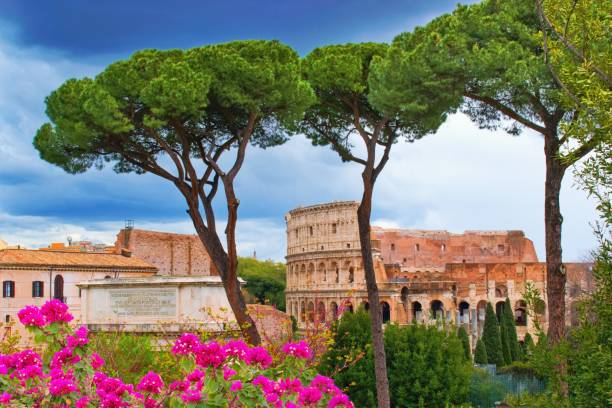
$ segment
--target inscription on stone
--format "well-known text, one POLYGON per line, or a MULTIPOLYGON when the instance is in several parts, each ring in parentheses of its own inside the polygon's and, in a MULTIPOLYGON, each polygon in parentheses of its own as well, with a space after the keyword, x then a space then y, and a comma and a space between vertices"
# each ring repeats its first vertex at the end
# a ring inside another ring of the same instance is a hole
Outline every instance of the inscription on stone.
POLYGON ((111 308, 116 315, 120 317, 140 316, 149 317, 172 317, 176 316, 177 304, 177 295, 175 289, 155 289, 136 288, 132 289, 113 289, 109 290, 111 308))

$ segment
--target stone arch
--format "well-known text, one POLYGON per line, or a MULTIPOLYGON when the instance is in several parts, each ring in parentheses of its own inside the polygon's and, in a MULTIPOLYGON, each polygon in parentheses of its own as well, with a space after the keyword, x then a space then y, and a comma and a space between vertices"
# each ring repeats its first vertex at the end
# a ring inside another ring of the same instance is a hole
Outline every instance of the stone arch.
POLYGON ((308 285, 312 285, 314 282, 314 278, 315 268, 314 263, 309 263, 308 267, 307 276, 307 283, 308 285))
POLYGON ((495 305, 495 310, 498 321, 498 323, 501 319, 502 313, 504 312, 505 306, 505 301, 497 301, 495 305))
POLYGON ((315 316, 314 303, 311 301, 308 302, 307 310, 307 314, 308 322, 313 323, 314 323, 315 316))
POLYGON ((496 284, 495 289, 495 297, 500 298, 506 298, 508 295, 508 290, 506 285, 502 284, 496 284))
POLYGON ((338 304, 334 301, 333 300, 330 304, 330 310, 331 316, 333 320, 337 320, 338 318, 338 304))
POLYGON ((299 319, 301 322, 305 322, 306 320, 306 306, 304 301, 302 301, 301 304, 300 313, 300 317, 299 319))
POLYGON ((515 318, 515 325, 518 326, 526 326, 527 324, 527 317, 528 319, 527 310, 527 305, 525 301, 523 300, 518 300, 515 304, 514 312, 515 318))
POLYGON ((353 283, 355 279, 355 271, 353 266, 350 266, 348 270, 348 281, 349 283, 353 283))
POLYGON ((465 324, 469 323, 469 312, 470 306, 468 302, 464 300, 464 301, 460 302, 459 305, 459 317, 460 323, 465 324))
POLYGON ((301 264, 299 277, 298 284, 298 285, 303 284, 306 282, 306 266, 305 264, 301 264))
POLYGON ((433 318, 437 320, 438 319, 444 319, 444 307, 443 302, 437 299, 431 301, 430 305, 433 318))
POLYGON ((389 303, 385 301, 380 302, 381 310, 381 315, 383 324, 389 323, 389 322, 391 318, 391 309, 389 303))
POLYGON ((478 320, 484 321, 485 319, 486 312, 487 302, 486 300, 480 300, 477 304, 477 308, 478 320))
POLYGON ((337 262, 333 261, 331 264, 330 271, 334 274, 333 277, 334 283, 339 283, 339 268, 337 262))
POLYGON ((319 282, 326 282, 327 277, 327 273, 325 265, 323 262, 320 262, 318 266, 317 271, 318 276, 317 278, 319 282))
POLYGON ((326 320, 326 310, 325 305, 323 301, 321 301, 318 303, 317 310, 317 321, 320 322, 325 322, 326 320))
POLYGON ((401 290, 400 292, 401 298, 402 303, 407 303, 409 294, 409 291, 408 287, 404 286, 401 290))
POLYGON ((413 320, 420 321, 422 316, 422 306, 420 302, 416 301, 412 303, 413 320))
POLYGON ((363 310, 368 311, 369 311, 369 302, 366 300, 364 300, 360 303, 359 308, 363 308, 363 310))

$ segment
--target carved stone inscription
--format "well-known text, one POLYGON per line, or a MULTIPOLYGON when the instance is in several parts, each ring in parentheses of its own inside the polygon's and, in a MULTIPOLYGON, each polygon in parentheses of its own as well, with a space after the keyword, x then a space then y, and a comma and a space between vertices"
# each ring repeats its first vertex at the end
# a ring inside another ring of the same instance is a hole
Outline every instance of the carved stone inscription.
POLYGON ((120 317, 140 316, 145 317, 172 317, 176 316, 177 304, 177 295, 175 289, 163 289, 159 288, 155 289, 136 288, 132 289, 113 289, 109 291, 111 308, 116 315, 120 317))

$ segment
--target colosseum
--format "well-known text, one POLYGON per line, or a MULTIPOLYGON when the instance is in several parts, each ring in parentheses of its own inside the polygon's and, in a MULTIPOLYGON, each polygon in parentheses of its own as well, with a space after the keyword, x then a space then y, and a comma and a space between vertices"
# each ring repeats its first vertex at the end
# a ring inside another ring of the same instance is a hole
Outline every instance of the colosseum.
MULTIPOLYGON (((442 319, 466 327, 473 340, 482 333, 486 303, 491 302, 499 311, 507 296, 513 304, 518 334, 522 338, 526 332, 534 330, 533 322, 527 318, 526 305, 522 297, 526 285, 529 281, 544 294, 546 290, 546 265, 538 260, 533 243, 520 231, 466 231, 460 235, 445 231, 392 229, 372 227, 373 255, 384 323, 438 322, 442 319)), ((296 208, 286 215, 287 237, 287 280, 286 297, 288 313, 295 317, 301 330, 321 322, 331 322, 344 312, 351 312, 357 307, 368 307, 367 295, 358 235, 357 214, 358 202, 344 201, 296 208)), ((575 304, 578 297, 593 290, 591 266, 585 263, 570 263, 566 265, 568 277, 568 310, 567 325, 575 323, 577 316, 575 304)), ((546 326, 546 305, 544 301, 540 321, 546 326)))

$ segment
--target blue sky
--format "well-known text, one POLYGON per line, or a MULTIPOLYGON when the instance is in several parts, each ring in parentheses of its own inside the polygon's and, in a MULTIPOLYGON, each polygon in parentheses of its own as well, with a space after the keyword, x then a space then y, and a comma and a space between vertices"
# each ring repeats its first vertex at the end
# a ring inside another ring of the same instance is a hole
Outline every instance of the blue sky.
MULTIPOLYGON (((143 48, 184 48, 223 41, 252 38, 278 39, 292 46, 303 55, 319 45, 361 41, 389 41, 398 34, 454 8, 455 1, 347 0, 205 2, 201 1, 98 1, 61 0, 51 1, 3 0, 0 4, 0 237, 12 244, 39 246, 70 237, 111 243, 125 219, 134 219, 137 227, 180 232, 193 232, 185 208, 173 187, 151 175, 116 175, 109 169, 72 176, 40 160, 31 143, 35 131, 45 120, 44 97, 68 78, 94 75, 108 64, 143 48)), ((535 242, 539 257, 544 258, 543 194, 544 168, 542 139, 529 131, 518 137, 477 129, 467 118, 457 113, 437 133, 413 144, 396 146, 375 190, 374 221, 380 225, 425 229, 445 229, 456 232, 472 229, 522 229, 535 242)), ((359 167, 341 163, 333 152, 312 145, 300 135, 284 145, 267 151, 251 149, 236 185, 241 202, 238 233, 240 254, 247 255, 256 250, 259 257, 282 260, 284 253, 284 213, 297 206, 333 200, 358 199, 360 195, 359 167)), ((590 224, 595 218, 594 206, 573 185, 572 176, 567 174, 561 199, 564 216, 564 255, 567 260, 581 260, 594 245, 590 224)))

